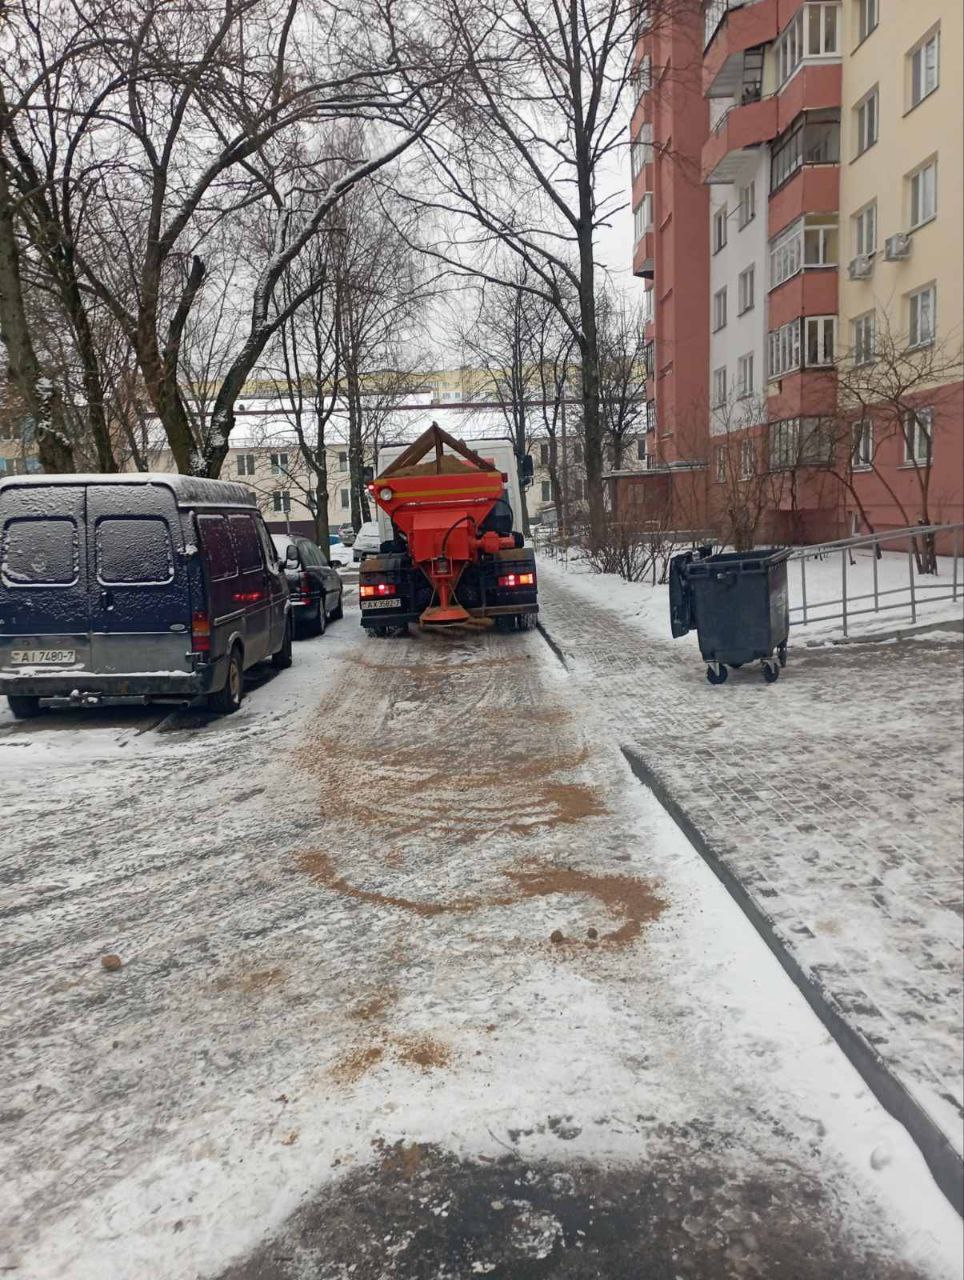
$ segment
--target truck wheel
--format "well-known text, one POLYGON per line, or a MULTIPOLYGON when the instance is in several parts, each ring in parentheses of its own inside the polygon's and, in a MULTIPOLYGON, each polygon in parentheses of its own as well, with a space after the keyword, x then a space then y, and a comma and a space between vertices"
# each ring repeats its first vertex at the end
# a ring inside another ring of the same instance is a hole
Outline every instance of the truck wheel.
POLYGON ((208 708, 219 714, 232 714, 239 709, 244 695, 242 654, 239 646, 235 645, 231 652, 224 687, 208 695, 208 708))
MULTIPOLYGON (((271 659, 273 667, 277 670, 288 669, 292 664, 292 629, 293 625, 290 615, 286 621, 283 641, 279 649, 273 654, 271 659)), ((319 605, 320 632, 324 632, 324 618, 322 606, 319 605)))
POLYGON ((495 619, 495 628, 498 633, 508 633, 514 629, 514 617, 511 615, 497 615, 495 619))
POLYGON ((41 710, 38 696, 20 695, 7 695, 7 700, 11 712, 15 719, 26 719, 33 718, 39 715, 41 710))

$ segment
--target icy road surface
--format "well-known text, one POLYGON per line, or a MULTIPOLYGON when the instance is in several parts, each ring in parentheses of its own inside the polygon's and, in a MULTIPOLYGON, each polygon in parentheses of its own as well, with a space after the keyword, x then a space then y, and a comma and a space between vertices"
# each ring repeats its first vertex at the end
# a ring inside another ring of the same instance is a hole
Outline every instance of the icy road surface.
POLYGON ((538 633, 367 640, 353 611, 323 638, 296 645, 294 668, 252 689, 239 715, 217 722, 193 713, 60 715, 23 725, 0 713, 0 767, 4 791, 0 1268, 31 1280, 227 1280, 441 1280, 530 1278, 888 1280, 960 1276, 961 1226, 903 1131, 880 1109, 716 880, 625 765, 601 703, 576 690, 538 633), (124 961, 113 973, 100 964, 108 952, 124 961))

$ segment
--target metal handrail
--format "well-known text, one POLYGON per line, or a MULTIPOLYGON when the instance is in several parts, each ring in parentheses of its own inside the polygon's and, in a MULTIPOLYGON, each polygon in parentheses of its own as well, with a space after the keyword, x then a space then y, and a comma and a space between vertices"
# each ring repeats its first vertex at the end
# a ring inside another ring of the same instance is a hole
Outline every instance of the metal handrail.
POLYGON ((800 603, 790 606, 791 621, 803 626, 816 622, 841 620, 844 637, 848 634, 849 620, 857 616, 895 609, 909 609, 912 623, 916 623, 919 605, 925 600, 930 602, 945 599, 955 602, 962 595, 960 562, 964 540, 964 522, 947 524, 911 526, 878 534, 862 535, 797 549, 789 557, 788 564, 795 562, 800 564, 800 603), (951 580, 929 581, 934 575, 916 574, 915 546, 921 538, 934 537, 939 534, 953 534, 953 547, 951 580), (839 552, 841 559, 841 593, 840 598, 809 604, 807 598, 806 565, 808 560, 823 559, 839 552), (907 543, 908 573, 907 586, 881 589, 879 579, 879 551, 889 543, 907 543), (873 590, 854 593, 848 590, 848 567, 854 549, 872 547, 873 590), (885 597, 900 596, 899 600, 885 602, 885 597), (869 607, 855 607, 868 601, 874 601, 869 607))

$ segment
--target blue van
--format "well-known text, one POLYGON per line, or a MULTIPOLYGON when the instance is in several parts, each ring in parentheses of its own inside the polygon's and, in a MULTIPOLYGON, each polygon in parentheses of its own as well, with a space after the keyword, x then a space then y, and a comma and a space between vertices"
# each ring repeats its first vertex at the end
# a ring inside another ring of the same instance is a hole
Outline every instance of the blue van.
POLYGON ((291 664, 292 627, 287 580, 252 493, 237 483, 180 475, 138 473, 15 476, 0 482, 0 688, 17 718, 36 715, 42 707, 110 703, 191 702, 204 696, 213 710, 235 712, 242 700, 244 671, 267 658, 279 669, 291 664))

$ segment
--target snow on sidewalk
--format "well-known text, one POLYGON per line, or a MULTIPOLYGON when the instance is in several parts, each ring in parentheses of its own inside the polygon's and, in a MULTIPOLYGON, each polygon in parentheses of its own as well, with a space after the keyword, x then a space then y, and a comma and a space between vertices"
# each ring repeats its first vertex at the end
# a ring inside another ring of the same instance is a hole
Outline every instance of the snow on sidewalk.
POLYGON ((544 559, 540 561, 541 620, 565 654, 575 681, 602 707, 616 738, 637 751, 714 849, 768 914, 796 958, 960 1151, 962 1147, 961 915, 962 911, 961 805, 962 743, 960 641, 952 632, 936 632, 912 645, 872 644, 813 649, 790 643, 790 662, 776 686, 766 686, 755 668, 732 673, 726 686, 708 686, 694 637, 669 639, 665 588, 628 584, 614 577, 567 572, 544 559))

